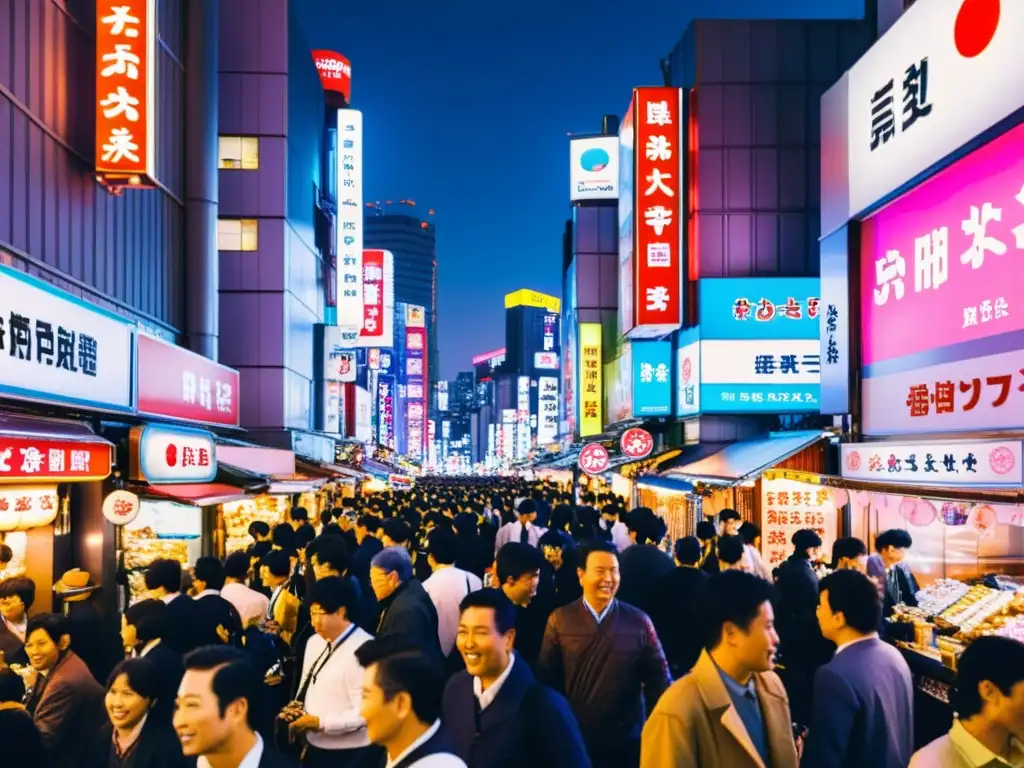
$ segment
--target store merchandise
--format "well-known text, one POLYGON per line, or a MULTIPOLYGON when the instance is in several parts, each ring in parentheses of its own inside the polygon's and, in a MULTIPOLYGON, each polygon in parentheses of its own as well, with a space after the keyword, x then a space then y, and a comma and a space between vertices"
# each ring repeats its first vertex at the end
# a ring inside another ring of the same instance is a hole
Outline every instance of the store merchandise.
POLYGON ((968 593, 970 587, 965 583, 950 579, 939 579, 928 587, 919 591, 916 596, 918 607, 924 616, 936 615, 941 613, 961 599, 968 593))
POLYGON ((285 520, 290 506, 289 496, 273 495, 263 495, 223 504, 223 520, 225 531, 225 555, 248 548, 252 542, 248 532, 249 525, 258 520, 266 522, 271 528, 285 520))
POLYGON ((155 559, 172 559, 181 562, 183 569, 192 567, 201 554, 202 520, 202 510, 197 507, 166 501, 155 501, 143 499, 140 504, 139 516, 123 528, 124 567, 127 572, 132 602, 145 597, 144 571, 155 559))

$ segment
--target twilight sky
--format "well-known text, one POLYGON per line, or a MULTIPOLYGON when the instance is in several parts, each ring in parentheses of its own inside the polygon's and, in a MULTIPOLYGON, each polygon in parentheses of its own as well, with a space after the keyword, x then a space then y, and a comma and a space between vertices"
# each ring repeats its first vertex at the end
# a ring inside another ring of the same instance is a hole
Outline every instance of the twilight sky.
POLYGON ((823 4, 832 18, 862 14, 864 0, 637 0, 525 0, 497 7, 472 0, 345 2, 338 0, 291 0, 300 12, 310 47, 340 51, 353 62, 353 106, 363 111, 366 142, 364 179, 367 200, 411 198, 417 202, 416 214, 436 209, 440 359, 445 379, 470 368, 471 356, 504 345, 503 294, 524 286, 560 296, 561 237, 568 215, 568 133, 598 132, 602 114, 623 114, 634 86, 662 84, 657 61, 669 53, 692 18, 722 16, 745 18, 820 16, 823 4))

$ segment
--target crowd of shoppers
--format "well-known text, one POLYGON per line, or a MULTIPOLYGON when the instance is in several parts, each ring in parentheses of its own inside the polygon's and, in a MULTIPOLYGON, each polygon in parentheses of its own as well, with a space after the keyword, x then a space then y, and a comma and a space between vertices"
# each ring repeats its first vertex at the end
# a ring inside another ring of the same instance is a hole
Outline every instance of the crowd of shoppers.
POLYGON ((145 571, 146 597, 130 605, 121 618, 120 662, 104 669, 95 634, 56 614, 31 615, 36 585, 21 576, 0 583, 0 764, 70 768, 437 768, 798 768, 1024 766, 1024 646, 1009 639, 979 639, 961 658, 955 702, 959 717, 948 735, 914 755, 913 684, 903 655, 879 636, 885 611, 913 597, 913 578, 901 561, 911 541, 901 530, 879 534, 874 558, 856 538, 836 541, 830 574, 819 565, 821 539, 808 529, 793 536, 793 554, 772 574, 757 551, 760 532, 731 509, 697 525, 697 536, 666 542, 665 522, 646 507, 628 511, 622 498, 515 480, 425 480, 412 489, 351 499, 312 523, 299 507, 278 527, 253 522, 251 546, 224 559, 201 557, 187 573, 173 560, 156 560, 145 571))

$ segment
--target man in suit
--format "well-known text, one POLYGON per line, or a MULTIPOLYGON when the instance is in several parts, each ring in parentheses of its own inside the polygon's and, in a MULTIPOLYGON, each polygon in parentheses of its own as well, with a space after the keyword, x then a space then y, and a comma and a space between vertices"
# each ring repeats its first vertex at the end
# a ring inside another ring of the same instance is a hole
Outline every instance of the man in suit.
POLYGON ((812 724, 801 764, 807 768, 905 768, 913 754, 913 684, 909 668, 899 651, 880 640, 876 630, 880 622, 881 606, 876 587, 864 574, 854 570, 839 570, 821 580, 818 619, 823 636, 838 645, 835 657, 818 671, 814 681, 814 706, 812 724))
POLYGON ((192 598, 181 592, 182 580, 181 564, 175 560, 161 558, 153 561, 148 567, 144 577, 146 587, 152 598, 162 600, 168 607, 166 614, 166 633, 163 640, 169 648, 180 655, 184 655, 201 644, 201 636, 198 630, 200 620, 195 602, 192 598))
POLYGON ((913 543, 911 535, 903 529, 890 529, 879 534, 875 541, 876 553, 867 559, 867 574, 877 581, 883 600, 883 615, 887 617, 891 614, 895 606, 902 603, 912 607, 917 605, 916 594, 919 588, 916 580, 904 562, 907 550, 911 548, 913 543))
POLYGON ((31 579, 24 577, 11 577, 0 582, 0 651, 6 664, 12 663, 25 665, 29 662, 24 649, 28 620, 27 612, 34 602, 36 589, 35 584, 31 579))
POLYGON ((793 737, 788 698, 782 682, 772 670, 778 643, 772 606, 775 591, 773 585, 749 572, 731 570, 711 576, 701 609, 707 628, 705 649, 691 672, 673 684, 660 699, 643 730, 640 768, 699 768, 796 768, 799 759, 793 737))
POLYGON ((449 682, 444 693, 442 719, 455 751, 470 768, 591 768, 575 716, 561 695, 537 682, 530 670, 514 653, 516 610, 501 590, 483 589, 470 594, 461 601, 456 646, 466 665, 466 670, 458 672, 449 682))
POLYGON ((218 558, 210 556, 198 558, 194 567, 193 582, 193 590, 199 623, 196 630, 200 646, 228 643, 239 635, 242 628, 240 615, 235 606, 219 594, 225 585, 226 577, 224 566, 218 558))
POLYGON ((291 577, 291 560, 285 551, 275 548, 265 555, 260 564, 260 575, 262 583, 272 590, 266 618, 267 622, 266 628, 268 632, 277 636, 285 644, 290 645, 297 628, 300 603, 298 598, 286 588, 291 577))
POLYGON ((535 523, 537 516, 536 505, 530 498, 520 501, 516 510, 518 521, 510 523, 499 529, 495 542, 495 555, 497 555, 503 545, 509 542, 518 542, 538 548, 540 536, 544 533, 544 529, 538 527, 535 523))
POLYGON ((371 587, 381 607, 381 613, 375 633, 377 637, 401 637, 403 641, 416 646, 424 653, 439 664, 444 662, 439 640, 437 610, 420 582, 412 578, 412 564, 410 555, 404 547, 389 547, 382 550, 372 560, 370 577, 371 587))
POLYGON ((80 746, 89 742, 105 720, 104 690, 92 675, 86 665, 70 648, 71 640, 65 619, 55 614, 41 614, 28 621, 25 649, 33 671, 27 679, 33 690, 27 707, 42 738, 47 757, 47 768, 71 768, 78 764, 80 746))
POLYGON ((178 707, 174 714, 173 723, 186 757, 197 757, 196 768, 210 768, 211 764, 206 755, 217 755, 217 768, 297 768, 296 764, 283 756, 263 741, 256 729, 261 693, 261 679, 241 651, 227 646, 201 648, 185 657, 185 671, 179 690, 178 707))
POLYGON ((673 676, 677 678, 690 671, 700 655, 703 640, 698 631, 697 608, 710 575, 699 567, 702 554, 702 546, 700 540, 693 536, 678 539, 674 546, 674 557, 676 568, 661 579, 656 590, 657 594, 661 596, 652 613, 651 617, 663 646, 673 676))

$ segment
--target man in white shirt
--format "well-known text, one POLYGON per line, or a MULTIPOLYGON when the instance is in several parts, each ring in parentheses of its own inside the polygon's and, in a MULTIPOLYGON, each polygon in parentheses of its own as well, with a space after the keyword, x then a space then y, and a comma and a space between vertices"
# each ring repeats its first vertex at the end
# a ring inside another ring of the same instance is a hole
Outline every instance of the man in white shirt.
POLYGON ((310 619, 315 632, 307 641, 297 699, 281 713, 281 718, 290 721, 289 730, 294 735, 305 734, 307 749, 303 764, 311 768, 375 768, 380 763, 381 751, 370 745, 365 722, 359 712, 362 700, 363 671, 354 653, 372 637, 349 620, 349 613, 357 602, 351 581, 335 576, 321 578, 313 586, 309 595, 310 619))
POLYGON ((186 670, 179 688, 173 722, 185 757, 197 757, 196 768, 298 768, 295 764, 264 743, 257 731, 253 711, 261 695, 261 678, 239 650, 224 646, 198 649, 185 658, 186 670))
POLYGON ((366 643, 357 650, 356 657, 365 670, 361 714, 365 720, 370 741, 387 750, 387 768, 466 768, 466 764, 453 753, 440 729, 441 704, 444 682, 443 671, 432 657, 411 646, 400 644, 400 638, 385 638, 366 643))
POLYGON ((528 544, 534 547, 538 547, 539 539, 546 529, 540 528, 534 524, 537 516, 535 503, 529 499, 525 499, 518 503, 517 510, 518 522, 509 523, 498 530, 495 541, 495 556, 504 544, 513 541, 528 544))
POLYGON ((249 565, 249 556, 244 550, 233 553, 227 557, 224 563, 225 584, 221 591, 221 596, 233 605, 240 614, 243 629, 251 625, 259 623, 267 614, 269 606, 269 598, 265 595, 248 587, 245 583, 248 575, 249 565))
POLYGON ((482 588, 482 581, 475 575, 454 566, 458 551, 458 538, 451 530, 444 528, 436 528, 429 534, 427 544, 428 562, 434 573, 424 581, 423 586, 435 606, 438 616, 438 631, 441 650, 445 657, 450 655, 454 647, 460 612, 459 607, 462 600, 470 593, 482 588))
POLYGON ((1014 639, 988 636, 973 641, 959 658, 956 679, 955 698, 951 702, 959 717, 948 734, 932 742, 914 754, 908 768, 1024 768, 1024 644, 1014 639))

